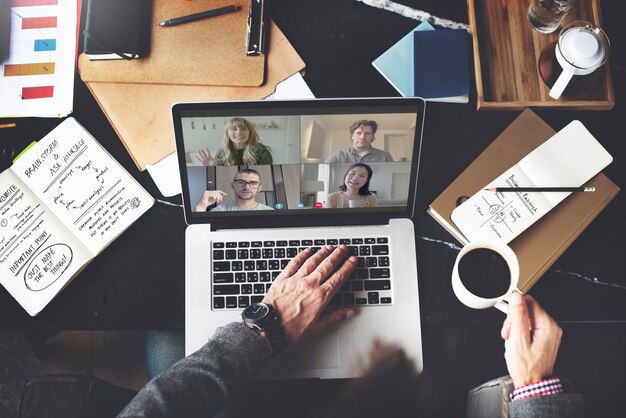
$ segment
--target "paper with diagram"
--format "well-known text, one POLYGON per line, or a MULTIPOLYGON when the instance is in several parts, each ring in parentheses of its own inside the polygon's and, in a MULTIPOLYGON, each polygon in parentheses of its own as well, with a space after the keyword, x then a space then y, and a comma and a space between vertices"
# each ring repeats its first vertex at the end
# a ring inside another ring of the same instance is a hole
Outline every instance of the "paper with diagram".
POLYGON ((153 199, 101 146, 74 118, 68 118, 20 157, 11 168, 0 174, 0 282, 32 317, 40 312, 50 301, 84 266, 136 220, 154 203, 153 199))
MULTIPOLYGON (((612 160, 611 156, 579 121, 573 121, 560 131, 521 160, 515 165, 488 184, 483 188, 506 187, 556 187, 560 186, 575 187, 581 186, 608 165, 612 160)), ((468 240, 493 239, 508 243, 566 198, 570 192, 496 192, 481 190, 454 210, 451 215, 451 219, 468 240)))
POLYGON ((50 117, 62 117, 72 112, 73 105, 74 79, 76 59, 78 18, 80 17, 80 3, 75 0, 10 0, 10 6, 2 11, 9 15, 7 20, 10 25, 9 37, 10 41, 9 55, 0 64, 0 117, 22 117, 27 116, 50 117))

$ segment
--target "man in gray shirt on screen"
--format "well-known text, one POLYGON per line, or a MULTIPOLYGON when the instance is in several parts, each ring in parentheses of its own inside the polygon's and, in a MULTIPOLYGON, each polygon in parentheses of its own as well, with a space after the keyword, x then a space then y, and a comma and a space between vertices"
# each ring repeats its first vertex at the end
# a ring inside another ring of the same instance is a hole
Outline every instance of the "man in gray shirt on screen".
POLYGON ((393 158, 389 152, 372 147, 371 145, 375 138, 375 134, 378 126, 377 122, 370 120, 358 120, 351 125, 349 129, 351 136, 352 146, 347 149, 334 152, 325 160, 325 163, 357 163, 362 162, 366 163, 373 162, 393 162, 393 158))

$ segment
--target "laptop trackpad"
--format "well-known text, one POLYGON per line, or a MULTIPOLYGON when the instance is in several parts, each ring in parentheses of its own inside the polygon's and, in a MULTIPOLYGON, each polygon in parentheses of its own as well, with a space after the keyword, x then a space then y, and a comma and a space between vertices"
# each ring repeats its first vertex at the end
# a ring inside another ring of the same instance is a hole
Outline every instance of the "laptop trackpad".
POLYGON ((281 354, 277 361, 277 369, 307 369, 330 368, 339 368, 339 346, 338 337, 336 332, 330 332, 306 341, 297 347, 294 347, 281 354))

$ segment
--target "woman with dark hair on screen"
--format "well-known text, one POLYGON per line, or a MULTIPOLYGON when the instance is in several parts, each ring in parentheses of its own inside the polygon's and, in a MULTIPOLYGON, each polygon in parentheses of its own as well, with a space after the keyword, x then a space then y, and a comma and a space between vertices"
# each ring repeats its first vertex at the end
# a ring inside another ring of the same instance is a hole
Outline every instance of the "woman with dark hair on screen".
POLYGON ((203 149, 199 150, 197 155, 203 165, 207 166, 242 165, 271 165, 273 161, 270 148, 262 143, 256 130, 254 124, 244 118, 232 118, 225 126, 222 147, 213 157, 208 149, 203 149))
POLYGON ((370 181, 373 174, 373 170, 369 165, 362 163, 355 163, 349 167, 344 177, 343 184, 339 186, 339 191, 330 194, 325 203, 326 208, 371 207, 377 207, 377 196, 369 190, 370 181))

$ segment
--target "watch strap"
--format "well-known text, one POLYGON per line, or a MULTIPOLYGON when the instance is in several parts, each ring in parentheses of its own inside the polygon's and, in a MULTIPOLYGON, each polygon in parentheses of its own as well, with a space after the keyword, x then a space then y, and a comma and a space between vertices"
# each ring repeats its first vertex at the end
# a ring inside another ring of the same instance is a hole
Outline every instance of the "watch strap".
POLYGON ((263 324, 263 330, 271 345, 272 346, 273 354, 274 355, 286 348, 287 344, 287 340, 285 336, 281 326, 280 319, 277 312, 272 307, 271 318, 269 316, 263 324))

